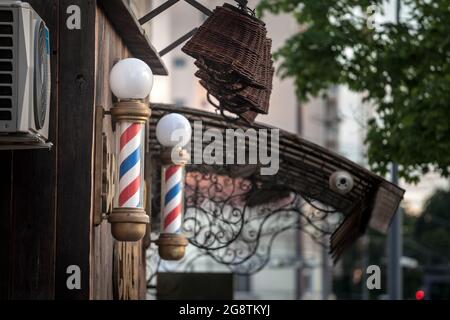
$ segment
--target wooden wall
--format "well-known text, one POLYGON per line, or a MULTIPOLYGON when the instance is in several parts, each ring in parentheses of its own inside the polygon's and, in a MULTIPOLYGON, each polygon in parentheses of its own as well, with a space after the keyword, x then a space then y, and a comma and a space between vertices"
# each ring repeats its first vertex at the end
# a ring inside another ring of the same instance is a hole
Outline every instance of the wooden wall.
POLYGON ((94 114, 93 104, 95 92, 95 61, 94 57, 96 0, 60 0, 59 23, 59 69, 58 84, 59 92, 58 111, 57 212, 56 241, 56 257, 55 276, 57 280, 55 288, 55 298, 86 299, 90 297, 90 256, 92 191, 93 120, 94 114), (73 264, 80 266, 82 274, 81 290, 68 290, 66 283, 67 276, 66 272, 67 266, 73 264), (71 5, 78 5, 81 9, 81 30, 68 30, 66 26, 67 8, 71 5))
MULTIPOLYGON (((52 111, 50 115, 50 139, 56 146, 50 151, 43 150, 25 151, 0 151, 0 226, 1 230, 0 253, 0 298, 38 299, 54 297, 55 272, 54 267, 55 263, 56 237, 55 231, 56 225, 56 194, 58 138, 57 131, 58 123, 58 90, 52 90, 51 101, 52 111)), ((57 19, 51 18, 58 15, 58 1, 29 1, 39 12, 51 30, 52 68, 52 87, 57 89, 57 70, 59 53, 58 36, 59 25, 57 19)))
MULTIPOLYGON (((50 140, 54 145, 51 151, 43 150, 0 151, 0 299, 108 299, 113 297, 134 298, 144 298, 143 283, 145 279, 142 255, 141 244, 115 244, 110 234, 110 228, 106 220, 98 227, 93 227, 93 141, 95 104, 111 107, 111 97, 108 87, 108 73, 115 60, 129 55, 127 50, 93 0, 27 0, 46 22, 50 30, 52 57, 52 87, 50 125, 50 140), (68 30, 66 26, 67 8, 71 5, 77 5, 81 8, 82 30, 68 30), (66 283, 68 275, 66 271, 69 265, 78 265, 81 270, 81 289, 68 290, 66 283), (134 280, 133 285, 122 286, 124 292, 113 292, 113 282, 121 277, 128 281, 134 280), (131 263, 129 258, 121 265, 121 257, 129 256, 129 252, 140 252, 131 263), (123 275, 132 275, 133 280, 126 276, 122 277, 113 265, 114 257, 123 275)), ((111 136, 110 122, 105 121, 107 135, 111 136)))
MULTIPOLYGON (((93 234, 93 299, 141 299, 145 298, 145 293, 142 289, 143 281, 145 284, 145 269, 141 267, 145 262, 142 258, 142 249, 141 242, 128 244, 115 241, 111 236, 109 223, 105 221, 95 228, 93 234)), ((96 80, 96 104, 108 110, 112 107, 112 97, 109 87, 109 73, 115 62, 119 60, 131 56, 121 39, 114 30, 111 24, 100 9, 96 11, 96 57, 97 61, 96 80)), ((110 150, 114 150, 114 140, 110 117, 106 117, 103 122, 104 132, 107 136, 110 150)))
POLYGON ((1 151, 0 156, 1 191, 0 198, 0 225, 1 231, 0 253, 2 257, 0 261, 1 286, 0 293, 1 298, 44 299, 56 298, 83 299, 89 298, 89 262, 90 232, 92 136, 94 85, 94 61, 93 56, 94 33, 85 31, 94 28, 96 3, 92 0, 51 0, 45 1, 32 0, 28 1, 46 22, 50 30, 52 57, 52 87, 50 125, 50 140, 54 145, 53 150, 1 151), (83 30, 70 30, 66 28, 67 6, 75 4, 81 8, 83 30), (78 265, 81 269, 81 290, 69 290, 66 285, 67 269, 69 265, 78 265))

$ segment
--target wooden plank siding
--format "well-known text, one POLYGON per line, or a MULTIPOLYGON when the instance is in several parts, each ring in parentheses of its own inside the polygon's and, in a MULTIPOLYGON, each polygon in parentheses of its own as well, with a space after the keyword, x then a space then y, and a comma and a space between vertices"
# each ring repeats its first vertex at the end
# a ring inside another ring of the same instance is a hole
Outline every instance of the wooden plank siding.
POLYGON ((58 118, 58 150, 57 213, 56 277, 56 283, 55 290, 56 298, 65 299, 88 299, 90 295, 90 259, 92 188, 93 121, 94 113, 95 79, 95 29, 96 1, 92 0, 60 0, 59 39, 60 48, 59 61, 59 97, 60 95, 58 118), (68 290, 66 283, 67 277, 66 270, 69 265, 76 265, 80 267, 81 273, 81 290, 68 290), (81 10, 81 29, 69 30, 66 26, 67 8, 72 5, 77 5, 81 10))
MULTIPOLYGON (((103 12, 97 7, 96 14, 96 57, 97 61, 96 78, 96 95, 95 100, 97 105, 103 106, 108 111, 112 105, 112 97, 109 87, 109 73, 116 60, 130 56, 121 39, 115 32, 111 24, 106 18, 103 12)), ((112 238, 110 225, 105 219, 104 221, 94 229, 93 236, 92 268, 93 272, 92 276, 93 282, 93 299, 113 299, 113 261, 114 239, 112 238)), ((108 115, 103 122, 103 132, 106 133, 110 150, 114 150, 114 144, 113 133, 111 123, 111 119, 108 115)))
MULTIPOLYGON (((140 266, 146 262, 141 259, 142 246, 141 242, 133 243, 119 243, 112 238, 110 224, 104 220, 99 226, 95 227, 93 234, 92 270, 93 288, 93 299, 144 299, 146 294, 139 291, 139 284, 145 283, 145 269, 140 266), (138 257, 130 260, 129 256, 138 253, 138 257), (139 268, 144 269, 144 272, 140 272, 139 268)), ((113 100, 109 85, 109 73, 115 62, 131 55, 124 42, 116 32, 102 10, 97 9, 96 20, 96 94, 96 105, 100 105, 109 110, 113 104, 113 100)), ((111 124, 111 119, 108 115, 103 122, 103 131, 107 137, 110 150, 114 150, 114 136, 111 124)))
MULTIPOLYGON (((118 243, 112 238, 109 223, 105 220, 95 228, 93 224, 93 162, 95 105, 102 105, 108 109, 112 106, 112 98, 109 88, 109 71, 117 60, 130 56, 130 52, 95 0, 28 0, 30 4, 46 22, 50 30, 52 57, 52 87, 49 140, 55 145, 49 150, 0 151, 0 264, 0 299, 110 299, 114 298, 141 299, 145 297, 145 262, 141 242, 131 243, 118 243), (70 30, 66 28, 67 7, 76 4, 81 10, 81 30, 70 30), (67 285, 67 268, 71 265, 78 265, 81 271, 81 289, 68 290, 67 285), (119 280, 120 286, 112 285, 119 280)), ((114 143, 111 119, 108 115, 104 120, 104 131, 108 137, 110 150, 114 150, 114 143)))
POLYGON ((0 248, 0 298, 9 299, 46 299, 54 297, 54 288, 55 240, 57 159, 58 145, 57 127, 58 99, 57 81, 58 73, 58 19, 59 1, 55 0, 44 1, 34 0, 28 1, 46 22, 51 31, 52 69, 52 86, 49 137, 54 144, 52 151, 42 150, 0 151, 0 199, 0 231, 1 235, 0 248))
POLYGON ((10 292, 11 287, 10 282, 12 269, 11 268, 11 264, 13 260, 13 251, 11 237, 13 231, 12 198, 12 168, 13 162, 12 157, 13 153, 10 151, 0 151, 0 230, 0 253, 2 257, 0 260, 0 299, 4 300, 11 297, 10 292))

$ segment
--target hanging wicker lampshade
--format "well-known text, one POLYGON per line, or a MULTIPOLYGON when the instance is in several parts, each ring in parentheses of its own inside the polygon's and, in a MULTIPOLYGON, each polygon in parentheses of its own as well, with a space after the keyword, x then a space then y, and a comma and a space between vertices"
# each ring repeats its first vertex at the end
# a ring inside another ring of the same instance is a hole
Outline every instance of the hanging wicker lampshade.
POLYGON ((263 87, 263 84, 255 78, 258 66, 264 46, 264 42, 266 38, 266 30, 264 24, 255 18, 226 3, 223 7, 217 7, 212 14, 185 45, 182 49, 184 52, 196 59, 203 59, 206 66, 226 74, 233 75, 237 78, 242 78, 249 84, 259 87, 263 87))
POLYGON ((211 15, 181 50, 198 60, 195 63, 199 70, 195 75, 200 78, 200 83, 208 92, 208 101, 223 112, 225 110, 235 114, 248 122, 254 122, 258 113, 268 113, 274 70, 271 55, 271 40, 266 37, 267 32, 264 23, 244 10, 234 7, 228 3, 221 7, 217 7, 211 15), (218 102, 213 102, 209 96, 214 97, 218 102))
POLYGON ((267 114, 269 105, 270 96, 272 88, 272 80, 274 72, 270 56, 271 40, 266 39, 265 56, 259 65, 257 77, 264 85, 263 89, 252 87, 241 82, 233 83, 218 80, 215 73, 212 72, 201 63, 197 61, 196 64, 199 68, 195 75, 201 79, 200 83, 215 97, 220 101, 225 101, 232 105, 235 104, 240 104, 249 105, 249 109, 259 113, 267 114))

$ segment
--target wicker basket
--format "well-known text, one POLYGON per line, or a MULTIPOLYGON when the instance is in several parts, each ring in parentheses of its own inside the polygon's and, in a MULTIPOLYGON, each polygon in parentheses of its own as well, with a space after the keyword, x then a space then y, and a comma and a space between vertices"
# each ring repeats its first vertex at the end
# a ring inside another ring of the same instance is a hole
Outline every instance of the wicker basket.
POLYGON ((200 83, 208 92, 208 101, 221 111, 223 115, 225 111, 233 113, 250 123, 254 121, 258 113, 268 113, 269 103, 272 86, 272 81, 274 73, 273 62, 271 58, 271 40, 266 38, 267 32, 263 22, 241 10, 228 4, 221 7, 217 7, 211 15, 188 42, 181 48, 184 52, 196 59, 195 65, 199 68, 195 75, 200 78, 200 83), (211 102, 210 96, 214 96, 219 103, 211 102))
POLYGON ((195 63, 199 68, 195 75, 203 80, 203 86, 215 96, 220 101, 228 101, 230 105, 250 104, 250 108, 257 112, 266 114, 268 112, 269 102, 272 86, 272 81, 274 70, 270 56, 270 40, 267 40, 266 51, 264 59, 260 64, 259 69, 259 78, 264 84, 265 89, 260 89, 249 86, 246 86, 241 83, 226 82, 218 81, 215 73, 207 72, 209 71, 199 60, 195 63))
POLYGON ((242 11, 226 3, 223 7, 217 7, 213 15, 208 19, 205 22, 202 26, 211 32, 217 33, 222 35, 225 37, 241 43, 241 45, 254 50, 257 54, 264 45, 264 41, 267 35, 267 31, 263 22, 249 15, 243 14, 242 11))
POLYGON ((239 118, 229 118, 229 117, 225 115, 224 111, 226 111, 237 114, 234 112, 235 108, 234 106, 230 106, 227 101, 223 101, 218 104, 217 104, 213 101, 210 99, 210 95, 212 95, 209 91, 207 95, 209 103, 218 109, 225 118, 230 121, 235 121, 239 119, 240 118, 244 120, 250 124, 254 122, 256 117, 259 114, 255 112, 250 110, 246 111, 244 111, 238 114, 239 118))
POLYGON ((266 32, 264 24, 255 18, 249 15, 244 13, 230 5, 222 7, 217 7, 212 14, 205 22, 188 42, 183 46, 182 50, 189 55, 197 59, 201 58, 208 67, 227 73, 235 73, 237 77, 243 78, 247 83, 260 87, 264 85, 255 78, 259 62, 265 46, 266 32))

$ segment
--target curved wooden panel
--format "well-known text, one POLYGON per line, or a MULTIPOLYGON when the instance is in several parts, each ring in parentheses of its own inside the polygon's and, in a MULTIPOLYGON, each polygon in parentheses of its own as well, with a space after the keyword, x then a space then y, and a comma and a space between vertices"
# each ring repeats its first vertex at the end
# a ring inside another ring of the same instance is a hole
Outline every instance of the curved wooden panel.
MULTIPOLYGON (((279 153, 280 167, 278 173, 273 176, 261 175, 258 169, 263 165, 217 165, 191 164, 187 166, 187 171, 205 170, 205 168, 216 173, 222 173, 232 177, 245 176, 273 188, 283 187, 335 209, 344 214, 345 218, 332 235, 330 241, 330 250, 336 260, 344 250, 366 231, 367 225, 381 232, 387 232, 390 221, 395 213, 404 194, 404 190, 366 169, 336 153, 308 141, 296 135, 280 129, 279 134, 279 153), (348 194, 343 195, 329 189, 329 178, 332 173, 339 170, 344 170, 350 172, 354 178, 355 186, 348 194)), ((246 130, 250 128, 259 129, 275 129, 257 122, 253 127, 243 122, 230 123, 217 114, 190 108, 184 108, 171 105, 156 104, 151 106, 153 111, 150 123, 149 142, 150 151, 154 159, 158 158, 160 148, 155 136, 155 127, 158 119, 167 113, 176 112, 185 115, 191 122, 202 121, 202 131, 213 128, 220 131, 225 137, 225 130, 229 128, 246 130)), ((247 148, 251 146, 247 140, 247 148)), ((256 140, 251 144, 257 144, 256 140)))

